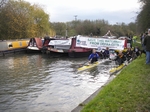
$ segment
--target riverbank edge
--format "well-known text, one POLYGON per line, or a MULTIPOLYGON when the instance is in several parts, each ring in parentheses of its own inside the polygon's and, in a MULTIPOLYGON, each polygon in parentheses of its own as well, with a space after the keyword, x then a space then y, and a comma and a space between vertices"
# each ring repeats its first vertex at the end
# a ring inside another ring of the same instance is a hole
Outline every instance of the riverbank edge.
MULTIPOLYGON (((81 103, 75 108, 70 112, 79 112, 83 109, 86 104, 87 104, 92 100, 99 94, 102 89, 108 85, 109 85, 110 82, 119 75, 120 75, 120 73, 126 66, 122 68, 121 71, 120 70, 117 74, 111 75, 110 76, 110 77, 107 82, 96 91, 81 103)), ((140 42, 136 42, 138 43, 133 43, 133 47, 138 46, 141 50, 142 48, 140 42)), ((145 61, 145 55, 144 57, 142 56, 139 58, 144 58, 145 61)), ((130 64, 132 64, 131 62, 130 64)))
MULTIPOLYGON (((91 95, 81 103, 75 108, 70 112, 80 112, 86 104, 88 104, 92 99, 96 97, 101 90, 110 83, 113 79, 117 77, 117 74, 118 76, 123 69, 124 69, 124 66, 121 70, 121 71, 117 72, 116 74, 110 75, 110 77, 107 82, 103 85, 91 95)), ((126 66, 125 65, 125 67, 126 67, 126 66)))

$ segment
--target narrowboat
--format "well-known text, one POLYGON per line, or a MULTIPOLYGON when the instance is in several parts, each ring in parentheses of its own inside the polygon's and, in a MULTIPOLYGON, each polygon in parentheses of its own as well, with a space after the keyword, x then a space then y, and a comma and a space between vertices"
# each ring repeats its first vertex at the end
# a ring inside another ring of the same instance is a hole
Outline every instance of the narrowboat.
POLYGON ((61 38, 51 38, 45 37, 47 38, 44 38, 43 47, 42 49, 42 53, 46 53, 51 55, 49 56, 55 56, 53 55, 58 56, 60 56, 65 55, 63 56, 68 56, 68 51, 70 48, 72 39, 71 41, 70 37, 69 39, 61 38))
POLYGON ((49 44, 48 50, 53 52, 64 53, 68 53, 69 48, 70 50, 71 44, 72 39, 68 38, 70 39, 66 39, 52 40, 50 41, 49 44))
POLYGON ((0 41, 0 55, 3 56, 6 54, 19 52, 24 51, 25 51, 28 45, 29 40, 28 39, 26 40, 11 40, 5 41, 7 40, 0 41))
POLYGON ((42 53, 46 53, 47 52, 47 48, 49 43, 51 39, 50 37, 44 37, 43 46, 42 45, 41 51, 42 53))
POLYGON ((54 55, 56 57, 62 57, 66 56, 64 57, 68 56, 68 52, 71 46, 71 43, 72 39, 68 38, 70 39, 61 39, 51 40, 49 44, 48 51, 49 53, 50 51, 50 55, 53 56, 54 55))
POLYGON ((46 37, 48 38, 44 38, 44 41, 42 51, 44 53, 48 53, 52 55, 57 55, 73 57, 83 57, 88 56, 91 52, 92 50, 88 48, 76 47, 76 38, 72 37, 66 39, 64 38, 50 38, 46 37))
POLYGON ((72 41, 71 46, 68 52, 69 57, 74 58, 86 57, 90 55, 92 52, 92 48, 86 48, 80 47, 76 47, 76 38, 72 38, 72 41))
POLYGON ((27 51, 28 52, 41 52, 41 49, 43 45, 43 42, 41 38, 34 37, 36 38, 31 38, 28 44, 27 51))

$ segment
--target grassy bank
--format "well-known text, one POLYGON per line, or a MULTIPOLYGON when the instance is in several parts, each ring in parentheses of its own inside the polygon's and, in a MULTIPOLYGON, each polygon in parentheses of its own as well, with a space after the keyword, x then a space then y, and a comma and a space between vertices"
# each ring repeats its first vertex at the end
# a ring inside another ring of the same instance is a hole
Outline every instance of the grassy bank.
POLYGON ((98 95, 83 108, 82 112, 137 112, 149 112, 150 110, 150 65, 145 65, 145 56, 143 53, 142 57, 138 57, 138 59, 134 60, 132 63, 122 70, 122 71, 115 79, 102 89, 98 95))

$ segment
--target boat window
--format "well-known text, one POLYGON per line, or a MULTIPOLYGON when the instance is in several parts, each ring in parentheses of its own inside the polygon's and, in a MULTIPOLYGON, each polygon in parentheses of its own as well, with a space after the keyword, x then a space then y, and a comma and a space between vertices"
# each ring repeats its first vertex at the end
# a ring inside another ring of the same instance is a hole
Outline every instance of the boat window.
POLYGON ((22 42, 18 43, 21 45, 19 46, 22 46, 22 42))
POLYGON ((9 49, 11 47, 13 47, 12 43, 9 43, 8 45, 9 49))

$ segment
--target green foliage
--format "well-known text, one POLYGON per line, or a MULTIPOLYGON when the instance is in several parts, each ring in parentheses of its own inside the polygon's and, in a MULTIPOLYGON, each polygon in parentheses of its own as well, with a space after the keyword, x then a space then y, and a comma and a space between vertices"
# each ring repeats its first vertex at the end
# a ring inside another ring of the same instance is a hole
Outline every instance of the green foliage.
POLYGON ((22 0, 8 0, 8 2, 1 8, 0 15, 4 18, 0 18, 0 39, 16 39, 33 37, 38 36, 44 36, 48 34, 49 34, 50 30, 49 19, 49 15, 45 13, 43 9, 40 6, 36 5, 32 5, 29 3, 22 0))
POLYGON ((51 28, 55 30, 56 31, 56 35, 59 36, 65 36, 66 27, 67 27, 65 23, 61 22, 56 22, 58 23, 53 22, 55 23, 49 23, 51 24, 51 28))
POLYGON ((150 20, 149 22, 150 14, 150 1, 148 0, 140 0, 141 4, 142 2, 142 7, 140 12, 139 13, 137 17, 137 21, 136 19, 137 23, 139 32, 143 32, 147 31, 148 28, 150 28, 150 20))
POLYGON ((101 19, 103 20, 93 20, 95 21, 87 20, 76 20, 65 23, 61 22, 50 23, 49 20, 49 15, 45 13, 43 9, 38 5, 31 5, 30 3, 26 2, 23 0, 2 0, 0 3, 0 14, 2 18, 0 18, 0 39, 17 39, 24 38, 37 37, 41 37, 46 35, 55 36, 53 35, 62 36, 66 36, 66 31, 67 29, 68 36, 80 35, 84 35, 89 36, 87 35, 93 34, 93 36, 102 36, 106 34, 109 29, 114 36, 122 36, 126 35, 127 36, 132 35, 136 33, 136 24, 134 23, 127 24, 123 23, 117 23, 114 25, 110 25, 108 21, 101 19))
POLYGON ((77 21, 73 21, 65 23, 51 23, 51 24, 53 28, 56 32, 57 35, 65 36, 66 27, 67 27, 68 35, 68 36, 79 35, 85 35, 87 36, 91 34, 92 32, 93 36, 101 36, 105 35, 108 31, 109 30, 111 31, 114 36, 127 36, 132 35, 136 33, 136 24, 134 23, 127 24, 123 23, 118 23, 114 25, 111 25, 107 22, 109 21, 101 20, 97 20, 93 21, 87 20, 81 21, 83 20, 75 20, 77 21))

